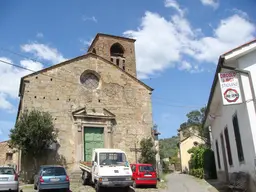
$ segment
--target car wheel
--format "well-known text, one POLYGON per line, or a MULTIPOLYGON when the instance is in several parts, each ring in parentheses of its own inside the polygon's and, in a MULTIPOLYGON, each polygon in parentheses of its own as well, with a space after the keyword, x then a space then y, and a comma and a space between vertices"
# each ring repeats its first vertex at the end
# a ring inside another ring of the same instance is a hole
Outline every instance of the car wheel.
POLYGON ((34 186, 34 190, 37 190, 37 186, 35 184, 34 186))
POLYGON ((130 191, 130 187, 128 186, 129 187, 125 187, 124 192, 129 192, 130 191))
POLYGON ((156 188, 157 188, 157 185, 154 185, 151 187, 156 188))
POLYGON ((95 191, 98 192, 102 192, 102 189, 98 183, 99 182, 95 183, 95 191))
POLYGON ((132 188, 137 188, 137 185, 135 181, 134 181, 132 186, 134 187, 132 188))

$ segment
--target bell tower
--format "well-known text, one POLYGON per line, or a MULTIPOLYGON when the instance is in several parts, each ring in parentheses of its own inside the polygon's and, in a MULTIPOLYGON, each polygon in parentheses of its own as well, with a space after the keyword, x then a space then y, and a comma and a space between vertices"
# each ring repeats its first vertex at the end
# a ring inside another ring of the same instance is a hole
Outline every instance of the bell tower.
POLYGON ((135 50, 135 46, 134 44, 135 40, 129 38, 111 35, 98 33, 89 48, 88 51, 98 55, 108 60, 117 66, 131 75, 135 77, 136 77, 136 67, 135 50))

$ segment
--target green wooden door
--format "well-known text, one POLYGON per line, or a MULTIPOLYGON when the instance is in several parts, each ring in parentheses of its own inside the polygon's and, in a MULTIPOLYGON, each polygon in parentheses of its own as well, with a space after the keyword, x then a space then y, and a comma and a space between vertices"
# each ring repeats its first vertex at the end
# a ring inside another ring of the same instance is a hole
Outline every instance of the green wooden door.
POLYGON ((95 148, 103 148, 104 146, 104 139, 103 128, 93 127, 85 127, 84 130, 84 161, 91 161, 92 155, 92 150, 95 148))

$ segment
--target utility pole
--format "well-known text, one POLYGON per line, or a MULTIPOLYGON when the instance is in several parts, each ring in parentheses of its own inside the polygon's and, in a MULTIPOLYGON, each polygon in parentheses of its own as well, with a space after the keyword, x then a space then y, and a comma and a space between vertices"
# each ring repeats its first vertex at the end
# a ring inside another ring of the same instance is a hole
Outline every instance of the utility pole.
POLYGON ((130 148, 131 153, 132 152, 135 152, 135 159, 136 163, 138 163, 137 156, 138 152, 141 152, 141 148, 137 148, 136 143, 135 141, 134 148, 130 148))

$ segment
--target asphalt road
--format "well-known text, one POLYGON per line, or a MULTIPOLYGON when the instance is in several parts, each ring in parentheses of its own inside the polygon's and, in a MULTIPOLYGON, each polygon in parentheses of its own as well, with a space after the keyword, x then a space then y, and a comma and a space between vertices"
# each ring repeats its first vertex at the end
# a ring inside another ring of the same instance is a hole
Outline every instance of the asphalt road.
POLYGON ((167 176, 167 181, 168 179, 167 185, 168 189, 166 190, 159 191, 161 192, 218 192, 218 191, 204 180, 198 179, 189 175, 176 173, 174 173, 167 176))

